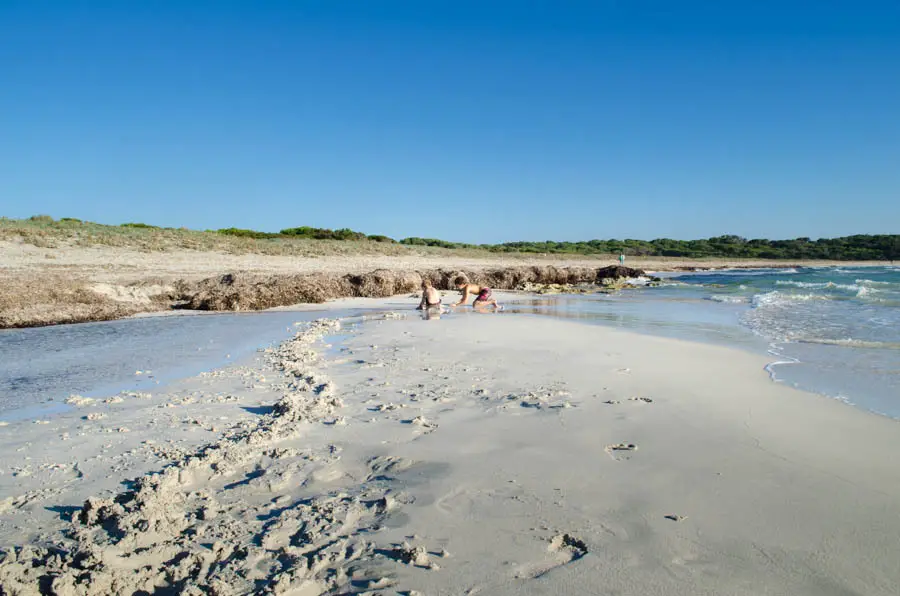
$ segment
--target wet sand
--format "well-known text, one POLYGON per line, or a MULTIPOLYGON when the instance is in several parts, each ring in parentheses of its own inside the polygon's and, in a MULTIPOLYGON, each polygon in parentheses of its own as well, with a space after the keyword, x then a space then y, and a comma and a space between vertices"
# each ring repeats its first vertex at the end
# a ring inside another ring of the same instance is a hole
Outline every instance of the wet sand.
POLYGON ((0 568, 0 582, 9 593, 33 593, 42 584, 64 594, 130 593, 168 588, 184 593, 247 594, 265 588, 277 594, 797 594, 802 595, 895 594, 900 578, 896 538, 900 533, 900 481, 891 458, 900 446, 897 422, 769 382, 761 357, 720 347, 652 337, 567 321, 468 310, 422 320, 411 301, 384 300, 387 314, 298 325, 296 338, 244 361, 146 393, 71 400, 72 413, 0 427, 0 542, 6 553, 0 568))

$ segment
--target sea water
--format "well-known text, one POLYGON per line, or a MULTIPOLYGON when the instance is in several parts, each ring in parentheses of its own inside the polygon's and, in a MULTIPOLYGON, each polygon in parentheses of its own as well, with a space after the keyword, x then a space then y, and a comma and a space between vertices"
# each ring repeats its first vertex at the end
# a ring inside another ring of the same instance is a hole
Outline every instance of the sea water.
POLYGON ((324 317, 345 319, 354 324, 386 310, 384 306, 375 303, 363 308, 337 308, 324 306, 314 309, 237 313, 189 313, 171 316, 145 316, 112 321, 22 329, 0 330, 0 421, 7 422, 44 417, 73 409, 64 402, 73 395, 92 398, 107 397, 122 392, 153 393, 164 389, 171 382, 241 361, 252 356, 257 350, 283 341, 296 334, 298 324, 324 317))
POLYGON ((545 296, 510 303, 512 312, 532 313, 585 320, 643 332, 698 341, 707 341, 768 354, 771 360, 768 370, 773 380, 842 400, 874 412, 900 418, 900 267, 842 267, 704 271, 666 274, 660 287, 622 291, 614 295, 545 296))
POLYGON ((186 377, 236 361, 251 354, 258 348, 287 338, 296 331, 293 323, 323 316, 314 312, 269 312, 265 313, 194 315, 137 318, 114 321, 0 331, 0 421, 11 421, 48 415, 69 409, 63 402, 73 394, 89 397, 103 397, 123 391, 153 392, 173 380, 186 377))

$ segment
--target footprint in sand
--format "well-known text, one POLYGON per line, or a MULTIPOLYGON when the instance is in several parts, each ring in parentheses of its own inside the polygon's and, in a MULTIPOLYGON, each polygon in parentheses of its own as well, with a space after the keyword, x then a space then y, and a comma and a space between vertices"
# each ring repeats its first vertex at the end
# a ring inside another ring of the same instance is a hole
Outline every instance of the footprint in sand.
POLYGON ((367 409, 370 411, 375 412, 381 412, 392 411, 401 408, 408 407, 404 404, 394 404, 393 402, 389 402, 376 405, 367 409))
MULTIPOLYGON (((653 403, 653 399, 645 397, 629 397, 628 401, 643 403, 653 403)), ((607 400, 602 403, 612 405, 620 404, 622 400, 616 400, 610 399, 612 400, 607 400)))
POLYGON ((432 432, 439 427, 438 426, 437 423, 431 421, 422 416, 418 416, 412 419, 408 420, 401 421, 405 424, 416 426, 423 428, 426 434, 432 432))
POLYGON ((431 556, 436 556, 441 557, 445 556, 446 551, 442 551, 433 553, 429 553, 424 546, 413 546, 408 542, 404 541, 403 543, 393 545, 391 549, 384 549, 379 553, 386 557, 408 565, 420 568, 434 570, 439 570, 440 566, 432 560, 431 556))
POLYGON ((638 449, 637 445, 628 443, 629 444, 623 443, 618 444, 606 446, 606 451, 634 451, 638 449))
POLYGON ((523 565, 516 570, 514 576, 518 579, 536 579, 555 569, 584 557, 589 551, 587 544, 582 540, 568 533, 564 533, 553 536, 547 549, 550 554, 550 558, 544 561, 523 565))
POLYGON ((624 452, 631 452, 635 451, 639 448, 636 444, 628 443, 618 443, 620 444, 608 445, 604 450, 615 460, 628 459, 628 457, 617 456, 617 454, 621 454, 624 452))
POLYGON ((367 462, 370 472, 367 481, 378 479, 394 479, 397 475, 410 469, 417 463, 413 460, 401 457, 389 456, 378 456, 371 459, 367 462))

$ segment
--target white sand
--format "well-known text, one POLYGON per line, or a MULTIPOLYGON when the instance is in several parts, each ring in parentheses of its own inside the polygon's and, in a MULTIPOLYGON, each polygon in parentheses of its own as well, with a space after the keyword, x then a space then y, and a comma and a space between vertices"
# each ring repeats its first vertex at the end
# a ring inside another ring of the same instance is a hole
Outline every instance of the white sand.
POLYGON ((41 550, 9 556, 0 566, 0 583, 8 593, 32 593, 40 575, 52 571, 59 594, 127 593, 171 584, 188 595, 211 585, 217 594, 249 593, 268 585, 273 593, 744 595, 895 595, 900 584, 900 479, 893 458, 900 450, 899 424, 831 400, 770 383, 764 359, 738 351, 633 334, 565 321, 509 314, 456 314, 425 322, 411 311, 406 319, 381 318, 359 325, 301 327, 299 338, 258 359, 170 386, 160 395, 123 396, 121 401, 78 402, 77 412, 49 419, 49 424, 15 423, 0 429, 0 545, 58 545, 78 554, 54 558, 41 550), (172 464, 163 474, 142 477, 118 503, 106 499, 123 490, 117 483, 172 464), (325 349, 319 337, 336 332, 345 334, 333 348, 325 349), (97 496, 71 522, 60 520, 91 496, 97 496))

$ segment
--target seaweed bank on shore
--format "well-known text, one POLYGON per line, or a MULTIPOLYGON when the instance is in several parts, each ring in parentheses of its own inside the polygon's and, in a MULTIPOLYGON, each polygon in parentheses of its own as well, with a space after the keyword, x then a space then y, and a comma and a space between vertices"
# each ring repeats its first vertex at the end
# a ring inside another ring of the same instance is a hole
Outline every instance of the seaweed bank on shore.
POLYGON ((244 272, 229 273, 192 282, 180 280, 168 284, 156 279, 127 286, 118 286, 105 283, 87 284, 51 278, 26 280, 0 286, 0 328, 24 327, 115 319, 140 313, 182 309, 213 311, 250 311, 307 303, 322 303, 332 299, 358 297, 379 298, 418 291, 423 279, 430 279, 437 289, 451 290, 453 278, 461 275, 475 283, 501 290, 522 288, 529 284, 602 284, 606 281, 642 276, 644 271, 621 266, 595 267, 557 267, 548 265, 491 269, 439 269, 412 271, 382 269, 360 274, 312 273, 296 274, 259 274, 244 272))

